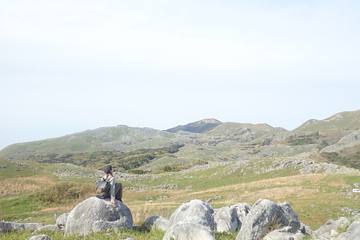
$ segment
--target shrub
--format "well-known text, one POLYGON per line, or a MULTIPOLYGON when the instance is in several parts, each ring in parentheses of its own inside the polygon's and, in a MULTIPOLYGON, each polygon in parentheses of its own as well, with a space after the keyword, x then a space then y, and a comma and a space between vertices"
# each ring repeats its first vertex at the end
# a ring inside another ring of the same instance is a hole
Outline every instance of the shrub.
POLYGON ((75 183, 63 182, 62 183, 58 183, 38 193, 36 193, 36 195, 40 201, 50 204, 58 204, 79 199, 90 193, 94 192, 94 187, 89 185, 79 184, 75 183))

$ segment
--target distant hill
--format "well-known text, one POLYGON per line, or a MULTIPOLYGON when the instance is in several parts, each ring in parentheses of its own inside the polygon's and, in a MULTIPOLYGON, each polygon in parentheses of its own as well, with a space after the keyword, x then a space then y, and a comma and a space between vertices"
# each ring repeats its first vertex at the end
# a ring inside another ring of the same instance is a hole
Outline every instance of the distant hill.
POLYGON ((221 124, 222 124, 222 122, 218 120, 209 118, 211 119, 205 119, 198 121, 186 124, 187 125, 181 125, 165 130, 168 132, 177 133, 175 132, 183 131, 195 133, 203 133, 208 131, 216 127, 221 124))
POLYGON ((0 151, 0 158, 12 160, 31 160, 49 163, 72 163, 77 165, 95 167, 110 163, 126 170, 149 171, 176 170, 188 168, 210 162, 239 161, 245 161, 270 157, 289 157, 304 153, 311 153, 311 156, 317 156, 326 161, 353 167, 360 168, 359 160, 360 152, 359 136, 360 122, 360 111, 338 113, 329 118, 322 120, 309 120, 293 131, 288 131, 282 128, 276 128, 264 123, 260 124, 227 122, 223 123, 215 119, 205 119, 168 129, 163 131, 149 128, 140 128, 124 126, 105 127, 86 131, 55 138, 32 142, 13 144, 0 151))
POLYGON ((293 131, 297 132, 302 132, 306 131, 310 132, 317 131, 321 132, 342 131, 350 131, 360 129, 360 110, 356 110, 358 111, 353 111, 341 112, 323 120, 314 120, 316 119, 309 120, 293 131))
POLYGON ((360 168, 360 130, 356 130, 345 136, 339 140, 339 141, 332 145, 328 146, 324 148, 320 151, 321 155, 331 162, 356 168, 360 168))
POLYGON ((103 151, 130 151, 138 149, 145 149, 160 148, 174 144, 185 142, 185 137, 168 132, 147 128, 135 128, 122 125, 113 127, 105 127, 72 134, 61 137, 38 141, 14 144, 3 149, 0 153, 0 157, 11 159, 28 159, 32 156, 36 156, 52 154, 66 154, 81 153, 103 151))

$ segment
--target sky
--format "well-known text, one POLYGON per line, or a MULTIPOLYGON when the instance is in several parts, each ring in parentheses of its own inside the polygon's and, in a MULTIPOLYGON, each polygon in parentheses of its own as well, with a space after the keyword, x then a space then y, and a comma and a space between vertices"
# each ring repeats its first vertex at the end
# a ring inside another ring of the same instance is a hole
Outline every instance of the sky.
POLYGON ((48 138, 99 127, 123 124, 131 126, 164 129, 205 118, 216 118, 222 121, 263 123, 292 130, 310 118, 322 119, 341 111, 360 109, 360 1, 305 0, 301 1, 281 0, 268 1, 160 0, 75 0, 0 0, 0 149, 12 143, 48 138))

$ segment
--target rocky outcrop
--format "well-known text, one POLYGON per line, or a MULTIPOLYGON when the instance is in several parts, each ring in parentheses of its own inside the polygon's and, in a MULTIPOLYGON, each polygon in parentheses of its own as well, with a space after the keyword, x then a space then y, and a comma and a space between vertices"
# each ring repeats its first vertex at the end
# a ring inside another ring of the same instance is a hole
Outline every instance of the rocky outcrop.
POLYGON ((170 218, 169 227, 166 232, 164 236, 163 240, 214 240, 213 232, 215 225, 213 215, 214 212, 211 206, 207 203, 203 201, 199 200, 193 200, 183 204, 178 208, 175 211, 170 218))
POLYGON ((360 130, 356 130, 340 139, 337 143, 334 144, 326 147, 321 150, 321 153, 330 153, 343 151, 344 149, 360 146, 360 130))
POLYGON ((132 227, 133 222, 131 213, 128 207, 120 201, 116 201, 115 207, 113 207, 109 201, 100 199, 95 197, 91 197, 80 203, 69 213, 65 226, 65 235, 73 234, 77 234, 84 235, 88 234, 92 232, 103 231, 109 229, 133 228, 132 227))
POLYGON ((144 222, 143 227, 148 230, 152 230, 156 229, 160 230, 165 231, 168 229, 169 225, 169 220, 160 216, 151 216, 147 218, 146 218, 144 222))
POLYGON ((44 226, 44 224, 36 223, 22 223, 12 222, 0 221, 0 232, 20 231, 23 230, 33 231, 38 229, 43 226, 44 226))
MULTIPOLYGON (((193 200, 183 204, 174 211, 169 220, 160 216, 151 216, 146 219, 142 227, 149 230, 158 229, 166 232, 162 240, 215 240, 214 232, 238 232, 236 240, 301 240, 308 236, 315 240, 360 240, 360 214, 348 218, 342 217, 336 220, 330 220, 314 232, 307 226, 300 222, 297 215, 288 203, 275 203, 269 200, 259 200, 252 206, 242 203, 220 208, 215 210, 206 202, 199 200, 193 200)), ((80 203, 69 213, 64 214, 58 217, 55 225, 46 225, 35 223, 0 222, 0 232, 19 231, 23 230, 34 231, 33 235, 43 231, 60 231, 61 227, 65 227, 65 235, 74 234, 85 235, 89 233, 111 229, 116 231, 120 229, 132 227, 132 218, 130 210, 121 202, 117 201, 114 208, 109 201, 91 197, 80 203)), ((37 235, 30 238, 30 240, 50 240, 47 235, 37 235)))
POLYGON ((279 229, 284 227, 288 227, 287 231, 291 233, 295 233, 300 227, 300 223, 298 219, 297 214, 291 209, 290 205, 286 204, 279 205, 269 200, 258 200, 251 209, 249 213, 246 217, 244 222, 237 236, 236 240, 259 240, 265 237, 269 233, 273 230, 279 229))

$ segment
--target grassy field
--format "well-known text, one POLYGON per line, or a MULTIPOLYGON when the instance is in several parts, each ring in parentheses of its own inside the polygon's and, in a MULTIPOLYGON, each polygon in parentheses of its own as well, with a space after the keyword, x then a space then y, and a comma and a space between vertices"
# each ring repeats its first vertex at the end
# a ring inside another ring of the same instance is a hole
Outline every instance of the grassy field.
MULTIPOLYGON (((261 198, 265 198, 281 202, 288 201, 299 215, 301 221, 315 229, 329 219, 344 216, 343 208, 360 209, 360 195, 351 192, 354 183, 360 183, 360 175, 337 175, 315 174, 300 175, 295 169, 285 169, 269 171, 260 170, 267 167, 263 160, 242 166, 230 163, 226 164, 200 167, 196 169, 177 172, 169 172, 158 174, 135 175, 121 180, 125 188, 124 193, 124 202, 130 207, 136 224, 141 224, 148 215, 161 215, 167 217, 183 202, 194 199, 208 200, 214 208, 242 202, 252 203, 261 198)), ((73 176, 59 178, 54 173, 58 165, 36 164, 21 165, 11 162, 0 161, 1 165, 0 172, 0 219, 28 222, 34 222, 53 223, 56 215, 69 211, 80 201, 94 194, 94 177, 83 177, 77 178, 73 176)), ((84 239, 114 239, 114 234, 119 237, 128 236, 133 236, 137 239, 161 239, 162 233, 132 231, 128 232, 102 234, 100 238, 95 234, 84 239)), ((4 234, 0 239, 25 239, 29 233, 21 233, 20 235, 12 234, 4 234)), ((236 237, 229 235, 219 235, 216 239, 233 239, 236 237)), ((61 235, 53 234, 53 239, 63 239, 61 235)))
MULTIPOLYGON (((66 237, 61 233, 43 232, 52 238, 52 240, 80 240, 78 239, 85 240, 107 240, 120 239, 133 238, 137 240, 158 240, 163 238, 164 233, 160 231, 152 231, 148 232, 144 231, 126 230, 115 232, 98 233, 94 233, 84 237, 82 236, 68 236, 66 237)), ((24 232, 22 233, 7 233, 0 236, 0 240, 9 240, 26 239, 30 238, 31 234, 30 232, 24 232)), ((234 234, 218 233, 214 236, 218 240, 230 240, 235 239, 236 235, 234 234)))

